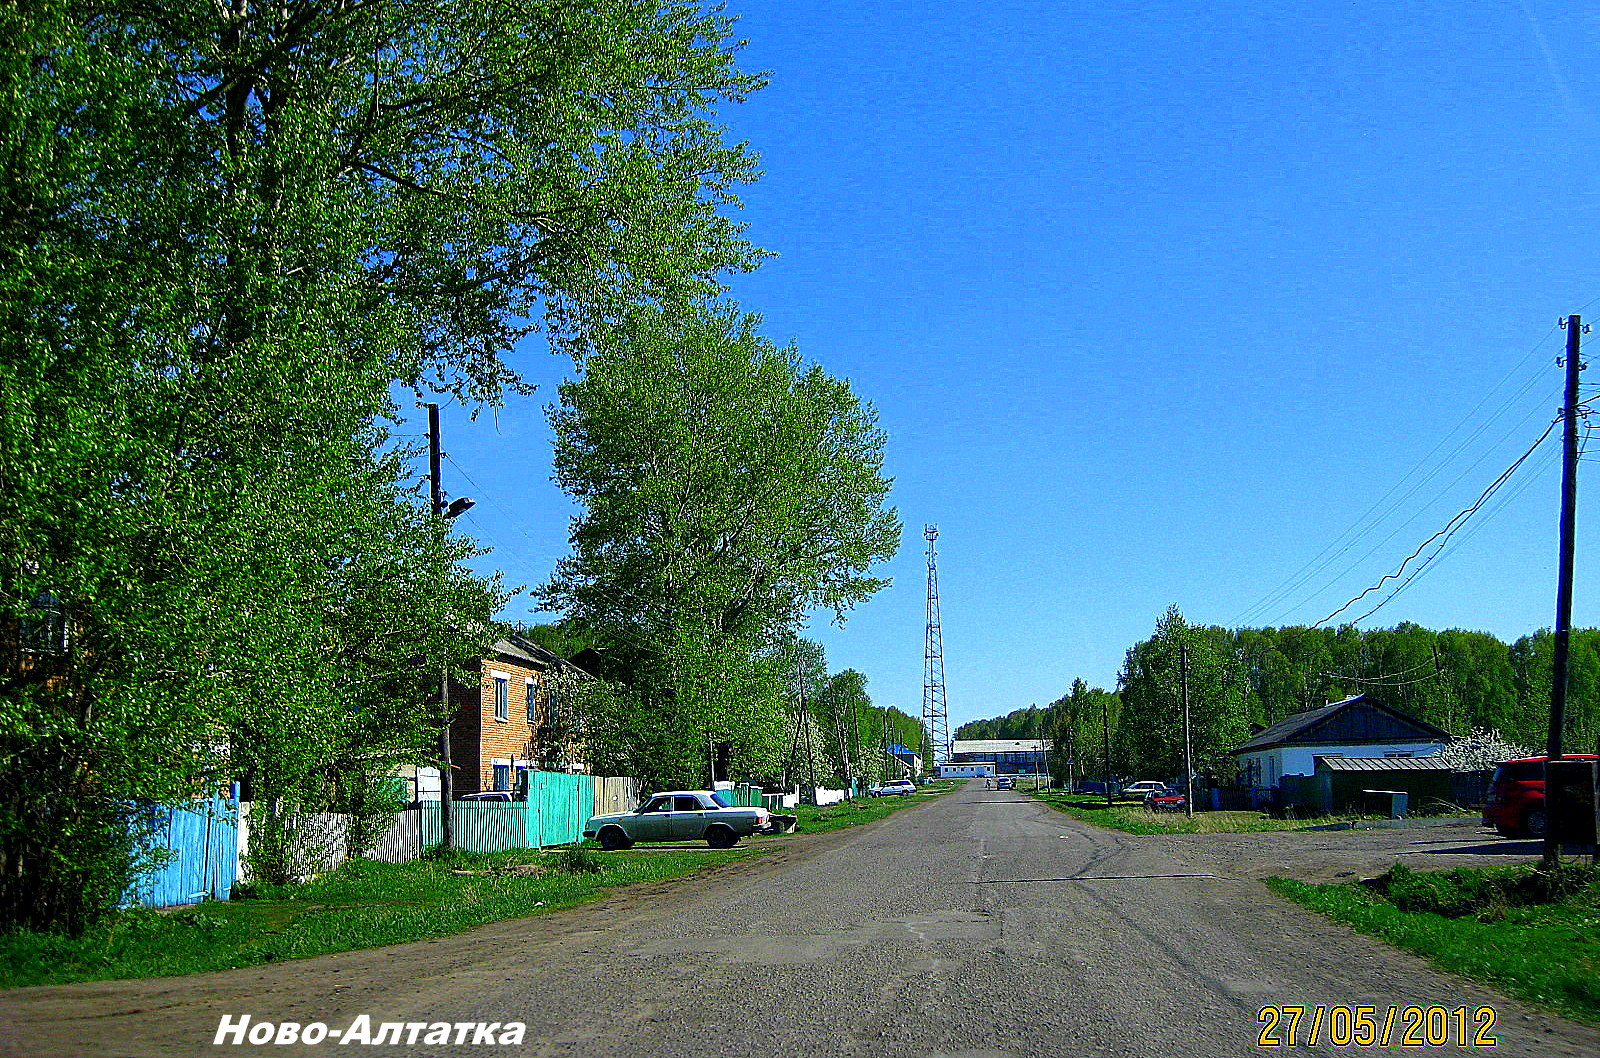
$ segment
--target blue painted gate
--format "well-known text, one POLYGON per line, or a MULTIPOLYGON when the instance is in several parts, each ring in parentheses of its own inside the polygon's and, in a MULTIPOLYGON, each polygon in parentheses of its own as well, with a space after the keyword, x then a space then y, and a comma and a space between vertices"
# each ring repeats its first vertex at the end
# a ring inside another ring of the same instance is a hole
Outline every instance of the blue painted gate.
POLYGON ((206 899, 227 900, 238 873, 238 803, 235 797, 215 794, 179 807, 153 806, 148 821, 152 830, 148 847, 166 858, 167 863, 135 879, 124 904, 157 908, 197 902, 206 899))

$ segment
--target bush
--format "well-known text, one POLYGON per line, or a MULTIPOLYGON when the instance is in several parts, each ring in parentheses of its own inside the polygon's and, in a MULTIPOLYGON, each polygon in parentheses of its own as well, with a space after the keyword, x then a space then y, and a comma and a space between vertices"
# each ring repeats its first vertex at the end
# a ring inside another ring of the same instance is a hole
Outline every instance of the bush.
POLYGON ((560 872, 570 874, 591 874, 600 873, 606 869, 606 862, 590 848, 580 845, 567 848, 557 853, 555 867, 560 872))
POLYGON ((1419 872, 1397 863, 1383 874, 1367 883, 1402 911, 1428 913, 1454 918, 1476 915, 1498 918, 1506 908, 1554 903, 1576 894, 1595 882, 1598 877, 1593 867, 1577 864, 1565 864, 1554 870, 1531 868, 1507 872, 1460 868, 1441 871, 1419 872))

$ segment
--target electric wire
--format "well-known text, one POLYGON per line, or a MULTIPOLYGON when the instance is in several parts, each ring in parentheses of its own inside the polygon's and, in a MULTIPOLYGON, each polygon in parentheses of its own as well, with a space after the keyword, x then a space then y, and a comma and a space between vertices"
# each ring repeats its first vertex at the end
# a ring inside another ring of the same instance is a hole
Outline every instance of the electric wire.
POLYGON ((1433 534, 1405 559, 1393 573, 1387 574, 1310 627, 1315 628, 1321 627, 1371 593, 1380 589, 1384 583, 1402 576, 1408 565, 1437 540, 1443 539, 1443 543, 1409 576, 1376 606, 1350 623, 1354 624, 1375 612, 1397 595, 1424 569, 1432 562, 1461 525, 1482 507, 1549 436, 1560 421, 1559 417, 1550 423, 1536 441, 1485 490, 1472 505, 1453 516, 1444 528, 1433 534))
MULTIPOLYGON (((1312 593, 1312 598, 1328 590, 1385 548, 1397 537, 1426 513, 1426 507, 1416 509, 1409 517, 1394 526, 1388 533, 1312 593)), ((1503 442, 1522 432, 1529 421, 1541 413, 1536 408, 1529 412, 1503 435, 1494 448, 1486 450, 1452 479, 1439 493, 1439 499, 1447 496, 1459 485, 1476 471, 1503 442)), ((1340 556, 1347 553, 1362 539, 1358 537, 1341 549, 1340 556)), ((1400 502, 1409 499, 1426 479, 1401 497, 1400 502)), ((1393 511, 1395 504, 1378 521, 1393 511)), ((1371 532, 1377 532, 1375 523, 1371 532)), ((1288 610, 1278 616, 1286 616, 1288 610)))
POLYGON ((1435 444, 1431 450, 1358 518, 1354 520, 1319 552, 1257 602, 1235 617, 1232 623, 1237 626, 1252 616, 1263 614, 1349 552, 1380 523, 1425 485, 1543 379, 1542 374, 1528 378, 1519 389, 1457 444, 1447 457, 1434 463, 1433 468, 1402 494, 1390 502, 1409 480, 1432 461, 1496 394, 1521 373, 1558 329, 1558 325, 1552 327, 1494 387, 1435 444), (1371 516, 1381 508, 1383 512, 1375 521, 1371 516))

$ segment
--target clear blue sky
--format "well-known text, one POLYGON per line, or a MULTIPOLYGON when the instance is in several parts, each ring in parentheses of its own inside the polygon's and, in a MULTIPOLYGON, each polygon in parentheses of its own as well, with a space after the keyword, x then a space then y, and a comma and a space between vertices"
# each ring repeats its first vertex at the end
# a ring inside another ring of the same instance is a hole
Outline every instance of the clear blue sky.
MULTIPOLYGON (((1600 18, 1548 0, 1394 5, 1370 0, 1276 12, 1230 3, 739 2, 744 67, 771 71, 771 86, 721 118, 763 155, 764 179, 745 193, 751 238, 781 255, 732 290, 779 344, 791 341, 879 408, 906 541, 884 572, 895 581, 840 628, 813 625, 834 669, 860 669, 876 702, 920 711, 924 624, 924 523, 938 523, 946 674, 952 726, 1058 698, 1076 677, 1111 688, 1125 652, 1173 602, 1195 623, 1312 624, 1396 565, 1500 474, 1544 429, 1560 405, 1558 316, 1585 311, 1600 324, 1594 229, 1600 214, 1600 18), (1355 542, 1308 580, 1291 579, 1328 546, 1355 542)), ((1559 445, 1553 435, 1428 571, 1363 625, 1419 624, 1489 631, 1509 640, 1553 621, 1559 445)), ((496 549, 480 563, 521 584, 541 581, 564 551, 570 507, 549 482, 549 440, 542 409, 568 364, 531 345, 516 361, 542 391, 472 423, 458 407, 446 411, 447 487, 481 501, 460 527, 496 549)), ((1600 625, 1595 589, 1600 480, 1581 481, 1576 622, 1600 625)))

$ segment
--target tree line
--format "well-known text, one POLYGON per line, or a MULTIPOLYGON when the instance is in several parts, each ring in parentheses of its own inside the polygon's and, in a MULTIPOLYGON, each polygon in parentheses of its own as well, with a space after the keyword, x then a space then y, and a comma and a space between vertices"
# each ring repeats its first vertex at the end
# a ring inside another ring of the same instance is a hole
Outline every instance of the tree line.
MULTIPOLYGON (((1258 729, 1297 713, 1363 692, 1460 737, 1493 731, 1509 744, 1542 748, 1547 740, 1553 636, 1545 629, 1506 643, 1491 634, 1454 629, 1434 631, 1409 622, 1385 629, 1284 627, 1231 629, 1189 624, 1174 606, 1159 619, 1152 635, 1127 650, 1116 691, 1090 687, 1079 679, 1055 702, 964 725, 956 733, 963 738, 1028 738, 1040 731, 1053 741, 1053 770, 1064 780, 1070 766, 1075 777, 1098 778, 1109 770, 1115 776, 1183 774, 1182 679, 1186 660, 1192 746, 1197 770, 1224 784, 1234 779, 1233 749, 1258 729)), ((1600 629, 1579 629, 1572 633, 1565 747, 1592 751, 1600 734, 1600 629)))
POLYGON ((0 3, 0 641, 0 927, 80 932, 115 909, 140 861, 146 805, 179 803, 224 782, 247 780, 260 807, 257 848, 272 848, 273 822, 299 811, 360 810, 390 767, 431 761, 441 722, 438 672, 474 680, 508 593, 465 567, 478 550, 437 519, 416 479, 416 450, 393 435, 398 394, 437 395, 476 409, 532 392, 508 357, 525 338, 572 357, 574 376, 554 407, 557 478, 587 511, 574 528, 573 553, 541 596, 606 646, 611 703, 597 702, 591 737, 619 765, 660 756, 659 777, 686 775, 690 744, 707 732, 736 740, 752 769, 782 765, 784 646, 812 606, 843 614, 881 584, 866 571, 898 541, 873 413, 840 381, 758 336, 755 318, 720 300, 725 274, 755 268, 766 255, 727 214, 756 171, 753 151, 728 141, 715 111, 762 87, 737 65, 731 18, 679 0, 557 0, 508 8, 481 0, 127 5, 84 0, 0 3))

